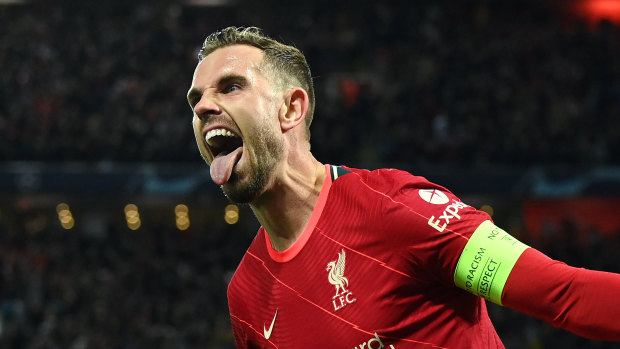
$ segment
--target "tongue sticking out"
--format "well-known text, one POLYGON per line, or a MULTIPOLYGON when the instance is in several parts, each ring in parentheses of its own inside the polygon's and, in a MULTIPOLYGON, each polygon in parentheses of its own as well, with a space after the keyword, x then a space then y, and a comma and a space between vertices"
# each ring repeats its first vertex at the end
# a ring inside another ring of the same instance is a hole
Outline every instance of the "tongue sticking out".
POLYGON ((238 147, 238 148, 229 153, 222 152, 215 157, 212 162, 210 166, 210 171, 211 177, 214 183, 218 185, 222 185, 228 182, 230 178, 233 169, 238 160, 242 154, 242 147, 238 147))

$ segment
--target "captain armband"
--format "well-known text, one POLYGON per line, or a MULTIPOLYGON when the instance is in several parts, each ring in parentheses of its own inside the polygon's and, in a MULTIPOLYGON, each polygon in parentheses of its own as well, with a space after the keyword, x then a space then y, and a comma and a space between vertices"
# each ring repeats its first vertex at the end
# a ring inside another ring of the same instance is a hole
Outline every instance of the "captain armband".
POLYGON ((509 275, 521 255, 528 247, 489 221, 485 221, 475 231, 466 245, 460 257, 455 271, 454 280, 456 286, 476 295, 480 296, 502 306, 501 295, 509 275))

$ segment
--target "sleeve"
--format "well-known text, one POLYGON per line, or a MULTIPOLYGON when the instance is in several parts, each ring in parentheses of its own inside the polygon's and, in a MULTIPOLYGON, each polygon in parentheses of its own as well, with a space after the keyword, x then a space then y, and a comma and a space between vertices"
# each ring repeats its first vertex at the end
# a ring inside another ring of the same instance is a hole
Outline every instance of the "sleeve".
POLYGON ((617 318, 620 313, 620 274, 571 267, 561 262, 553 260, 540 252, 523 244, 493 224, 488 215, 464 203, 446 189, 415 176, 395 191, 387 191, 393 212, 384 212, 393 219, 385 223, 390 231, 407 233, 402 237, 398 234, 391 235, 395 244, 406 245, 411 252, 411 263, 433 272, 428 277, 439 276, 442 282, 448 282, 472 293, 590 339, 620 341, 620 322, 617 318))
POLYGON ((407 255, 406 259, 417 275, 424 275, 422 279, 430 284, 439 283, 450 287, 454 285, 454 271, 462 251, 472 234, 481 223, 491 219, 486 213, 466 204, 450 191, 423 178, 410 175, 402 172, 392 173, 390 177, 384 175, 380 184, 385 185, 387 189, 379 189, 386 194, 385 206, 382 211, 384 216, 391 219, 380 219, 381 226, 376 228, 390 233, 390 243, 396 250, 406 245, 407 255), (394 182, 388 184, 386 177, 394 182))
POLYGON ((620 311, 620 274, 576 268, 550 258, 533 248, 529 248, 521 255, 509 276, 503 291, 502 298, 503 304, 510 308, 540 319, 558 327, 590 339, 620 341, 620 322, 618 318, 620 311))

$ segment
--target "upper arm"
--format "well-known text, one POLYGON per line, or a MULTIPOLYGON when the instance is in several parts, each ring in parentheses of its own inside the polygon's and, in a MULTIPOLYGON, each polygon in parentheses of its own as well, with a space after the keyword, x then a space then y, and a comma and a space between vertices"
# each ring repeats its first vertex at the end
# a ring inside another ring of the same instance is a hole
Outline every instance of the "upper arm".
POLYGON ((460 255, 454 274, 455 285, 469 292, 501 305, 502 301, 502 293, 508 278, 521 255, 528 247, 489 221, 483 221, 476 229, 469 239, 460 255))

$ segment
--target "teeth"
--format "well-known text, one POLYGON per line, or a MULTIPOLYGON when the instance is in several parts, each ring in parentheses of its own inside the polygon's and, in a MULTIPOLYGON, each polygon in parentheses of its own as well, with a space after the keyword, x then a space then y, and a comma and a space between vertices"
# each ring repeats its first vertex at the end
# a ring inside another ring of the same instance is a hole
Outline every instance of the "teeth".
POLYGON ((225 129, 214 129, 210 131, 205 135, 205 140, 208 144, 210 139, 216 136, 236 137, 237 136, 230 131, 225 129))

